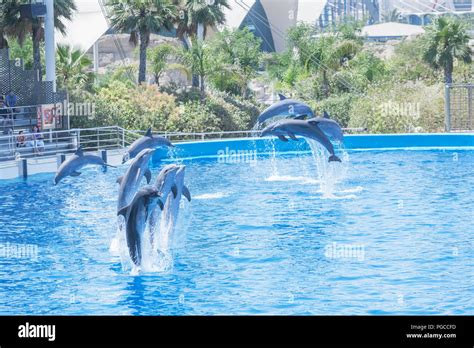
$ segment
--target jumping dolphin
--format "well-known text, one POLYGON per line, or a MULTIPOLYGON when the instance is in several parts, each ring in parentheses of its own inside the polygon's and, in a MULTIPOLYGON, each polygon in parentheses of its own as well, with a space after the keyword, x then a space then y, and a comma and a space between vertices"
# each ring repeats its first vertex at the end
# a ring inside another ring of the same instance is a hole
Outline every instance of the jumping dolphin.
POLYGON ((138 189, 143 176, 145 176, 149 184, 151 180, 151 173, 148 167, 150 159, 154 150, 148 148, 141 151, 134 159, 132 163, 123 176, 117 179, 117 184, 118 182, 120 186, 119 190, 118 207, 118 211, 124 207, 129 205, 132 200, 134 195, 138 189))
POLYGON ((133 200, 129 205, 120 209, 118 215, 124 216, 126 223, 126 239, 131 259, 135 265, 140 266, 142 258, 142 242, 144 239, 144 233, 148 217, 158 204, 163 209, 163 203, 161 200, 159 192, 157 188, 153 186, 147 186, 138 191, 133 200))
POLYGON ((337 161, 342 162, 335 154, 333 145, 328 138, 318 126, 318 121, 312 120, 282 120, 270 125, 263 130, 261 136, 273 135, 278 137, 282 141, 288 142, 287 136, 294 140, 298 141, 295 135, 298 135, 315 140, 324 146, 330 154, 329 162, 337 161))
POLYGON ((311 118, 315 116, 311 108, 306 104, 300 102, 294 99, 289 99, 279 93, 280 101, 270 106, 262 112, 258 118, 257 123, 259 125, 270 119, 278 116, 286 118, 301 119, 306 117, 311 118))
MULTIPOLYGON (((178 188, 175 182, 176 174, 180 167, 179 165, 171 164, 164 167, 160 172, 155 182, 154 186, 158 191, 160 195, 163 202, 166 202, 169 194, 171 193, 175 199, 178 193, 178 188)), ((156 209, 150 214, 149 219, 150 240, 152 245, 154 245, 154 230, 162 210, 156 209)))
POLYGON ((307 121, 315 121, 320 130, 332 141, 336 141, 342 144, 343 140, 343 132, 341 127, 336 121, 329 119, 329 116, 325 111, 322 117, 313 118, 307 121))
POLYGON ((162 146, 173 147, 173 146, 169 140, 163 137, 158 136, 152 134, 151 128, 149 128, 145 135, 133 142, 129 147, 124 155, 122 160, 122 164, 126 162, 131 159, 135 158, 142 150, 146 148, 151 149, 155 149, 162 146))
POLYGON ((176 195, 168 195, 167 201, 164 201, 164 206, 163 213, 165 216, 165 218, 173 218, 174 222, 177 218, 179 207, 180 201, 183 195, 190 203, 191 199, 191 193, 187 187, 184 183, 185 174, 185 170, 186 166, 180 165, 177 170, 175 176, 175 181, 174 181, 176 188, 176 195))
POLYGON ((104 162, 102 158, 98 156, 90 154, 84 154, 81 145, 75 153, 60 165, 54 179, 55 185, 59 183, 64 177, 70 176, 75 177, 81 174, 78 170, 88 165, 95 165, 115 167, 104 162))

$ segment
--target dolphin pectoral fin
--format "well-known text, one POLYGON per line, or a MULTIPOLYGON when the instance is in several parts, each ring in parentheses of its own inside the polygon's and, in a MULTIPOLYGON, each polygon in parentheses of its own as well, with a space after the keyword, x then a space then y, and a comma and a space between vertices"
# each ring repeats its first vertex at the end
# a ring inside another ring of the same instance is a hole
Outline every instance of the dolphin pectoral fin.
POLYGON ((164 204, 162 200, 160 199, 158 200, 158 204, 159 206, 161 211, 163 211, 164 207, 164 204))
POLYGON ((285 136, 281 135, 278 136, 278 137, 281 141, 288 142, 288 140, 285 136))
POLYGON ((112 165, 105 163, 104 166, 115 168, 117 168, 117 166, 112 165))
POLYGON ((152 176, 151 171, 149 169, 146 169, 145 173, 144 171, 144 175, 147 181, 147 185, 148 184, 151 182, 152 176))
POLYGON ((190 203, 191 199, 191 194, 189 190, 186 186, 183 186, 183 194, 187 199, 190 203))
POLYGON ((116 183, 118 183, 120 185, 121 184, 123 180, 123 176, 122 176, 118 178, 117 177, 116 183))
POLYGON ((176 198, 178 191, 176 184, 174 184, 171 188, 171 190, 173 194, 174 198, 176 198))
POLYGON ((75 171, 71 173, 70 176, 75 177, 79 176, 80 174, 81 176, 81 172, 79 172, 75 171))
POLYGON ((117 215, 117 216, 122 215, 126 220, 127 216, 127 213, 129 206, 125 206, 127 207, 124 207, 118 210, 117 215))
POLYGON ((288 131, 288 135, 292 140, 299 141, 298 137, 297 139, 296 137, 293 133, 289 132, 288 131))
POLYGON ((303 120, 307 118, 307 115, 305 114, 301 114, 303 115, 299 115, 293 118, 296 120, 303 120))

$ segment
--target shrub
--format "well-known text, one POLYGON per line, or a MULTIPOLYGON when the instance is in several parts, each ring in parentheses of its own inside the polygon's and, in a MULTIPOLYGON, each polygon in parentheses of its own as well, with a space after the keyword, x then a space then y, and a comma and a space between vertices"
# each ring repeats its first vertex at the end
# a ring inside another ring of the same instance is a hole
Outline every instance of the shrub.
POLYGON ((142 86, 134 87, 125 82, 117 81, 112 81, 108 86, 100 89, 91 101, 95 107, 95 117, 89 121, 83 117, 73 119, 73 127, 85 126, 90 127, 113 125, 117 125, 129 129, 145 129, 149 127, 160 130, 165 129, 168 118, 173 114, 178 113, 175 103, 175 98, 165 93, 161 93, 156 86, 142 86))
POLYGON ((428 132, 435 132, 442 131, 444 127, 444 94, 442 84, 431 85, 427 85, 419 81, 414 83, 410 82, 392 84, 394 83, 388 83, 370 88, 365 96, 361 97, 354 102, 351 112, 349 127, 367 127, 368 131, 372 133, 428 132))

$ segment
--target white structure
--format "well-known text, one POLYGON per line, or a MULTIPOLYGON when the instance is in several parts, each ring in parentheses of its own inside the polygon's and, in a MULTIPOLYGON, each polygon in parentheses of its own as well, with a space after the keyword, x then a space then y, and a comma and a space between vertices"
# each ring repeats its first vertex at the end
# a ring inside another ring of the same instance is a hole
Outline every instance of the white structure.
POLYGON ((406 24, 395 22, 390 22, 386 23, 376 24, 364 27, 361 34, 371 40, 384 41, 392 39, 396 39, 408 37, 412 37, 423 34, 425 31, 421 26, 415 25, 406 24))
POLYGON ((77 11, 74 14, 72 21, 66 22, 66 35, 64 36, 58 32, 56 34, 58 44, 66 44, 76 49, 80 49, 86 51, 91 48, 94 44, 109 28, 105 17, 101 9, 100 0, 76 0, 77 11))
POLYGON ((54 22, 54 0, 46 0, 45 3, 46 7, 45 28, 45 52, 46 74, 46 81, 50 81, 53 82, 53 92, 57 91, 56 90, 56 74, 55 57, 56 51, 55 47, 54 22))
POLYGON ((313 24, 317 23, 318 19, 327 3, 327 0, 229 0, 230 9, 225 9, 226 18, 227 20, 226 25, 232 28, 239 28, 246 26, 253 31, 258 36, 262 38, 264 45, 264 49, 271 51, 280 51, 285 50, 287 30, 292 26, 301 21, 313 24))

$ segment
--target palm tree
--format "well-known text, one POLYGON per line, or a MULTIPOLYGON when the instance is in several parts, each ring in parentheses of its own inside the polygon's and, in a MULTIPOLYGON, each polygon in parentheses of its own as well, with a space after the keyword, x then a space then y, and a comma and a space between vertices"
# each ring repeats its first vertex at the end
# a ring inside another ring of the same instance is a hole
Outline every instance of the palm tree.
POLYGON ((469 43, 469 37, 466 26, 459 19, 448 17, 439 17, 434 21, 432 25, 428 26, 424 39, 425 43, 423 59, 435 69, 443 69, 445 82, 446 84, 452 83, 452 76, 454 68, 454 62, 457 60, 467 63, 472 63, 472 52, 469 43))
POLYGON ((111 0, 107 3, 111 10, 111 22, 112 26, 115 30, 130 33, 130 42, 134 45, 140 45, 139 51, 140 58, 138 80, 139 84, 143 83, 146 78, 147 49, 149 45, 151 33, 156 33, 164 28, 171 30, 173 21, 175 17, 176 6, 169 0, 111 0))
POLYGON ((68 89, 82 87, 92 82, 94 78, 94 73, 86 70, 92 65, 92 61, 82 50, 75 50, 66 45, 59 45, 57 49, 57 59, 56 66, 59 79, 58 80, 59 85, 68 89))
POLYGON ((188 72, 182 64, 176 63, 169 63, 168 61, 173 58, 177 58, 179 54, 179 50, 174 46, 170 44, 162 44, 157 46, 150 50, 150 54, 149 65, 154 77, 155 83, 159 86, 159 81, 161 77, 165 71, 170 70, 176 69, 185 72, 188 76, 188 72))
POLYGON ((212 0, 212 2, 204 0, 179 0, 179 15, 177 19, 177 36, 183 40, 187 35, 188 37, 203 36, 198 38, 202 40, 206 35, 208 27, 213 27, 225 23, 225 15, 222 7, 230 8, 227 0, 212 0))
MULTIPOLYGON (((44 37, 43 19, 40 17, 29 19, 20 17, 20 5, 25 4, 29 4, 30 0, 8 0, 5 10, 5 17, 3 31, 9 36, 17 38, 19 43, 22 45, 27 35, 31 35, 33 43, 33 69, 38 69, 40 80, 42 77, 42 73, 40 44, 44 37)), ((63 20, 71 20, 74 12, 77 10, 74 0, 54 0, 54 20, 56 29, 64 35, 66 32, 66 26, 63 20)))
POLYGON ((182 50, 179 55, 182 62, 187 68, 195 74, 197 74, 200 80, 200 84, 201 102, 204 102, 205 98, 205 79, 212 70, 213 69, 210 51, 208 47, 205 42, 192 37, 191 42, 191 47, 189 50, 183 49, 182 50))
MULTIPOLYGON (((178 0, 179 4, 179 8, 177 20, 177 36, 183 43, 186 50, 189 50, 191 45, 189 38, 199 37, 198 39, 203 40, 206 35, 208 27, 213 27, 225 23, 225 15, 222 7, 230 8, 227 0, 212 0, 212 4, 209 0, 178 0)), ((194 72, 192 80, 194 88, 199 86, 199 80, 194 72)))

